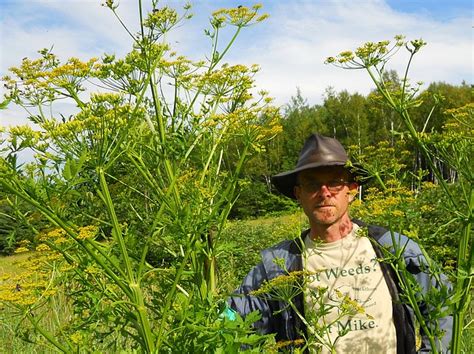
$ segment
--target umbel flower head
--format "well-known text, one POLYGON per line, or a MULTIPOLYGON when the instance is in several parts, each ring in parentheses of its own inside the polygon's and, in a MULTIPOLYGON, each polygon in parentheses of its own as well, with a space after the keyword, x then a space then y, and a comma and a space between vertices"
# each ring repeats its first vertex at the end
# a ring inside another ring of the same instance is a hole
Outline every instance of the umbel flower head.
POLYGON ((404 44, 408 50, 417 50, 426 43, 421 40, 411 41, 409 45, 405 41, 405 37, 401 35, 396 35, 393 42, 387 40, 376 42, 368 42, 359 47, 354 51, 344 51, 340 53, 335 57, 328 57, 325 62, 327 64, 331 64, 348 69, 359 69, 377 65, 385 62, 397 52, 404 44))
POLYGON ((303 270, 304 271, 293 271, 285 275, 281 275, 263 283, 259 289, 252 292, 250 294, 259 297, 265 297, 280 301, 289 302, 304 291, 304 285, 307 278, 313 274, 311 272, 303 270))

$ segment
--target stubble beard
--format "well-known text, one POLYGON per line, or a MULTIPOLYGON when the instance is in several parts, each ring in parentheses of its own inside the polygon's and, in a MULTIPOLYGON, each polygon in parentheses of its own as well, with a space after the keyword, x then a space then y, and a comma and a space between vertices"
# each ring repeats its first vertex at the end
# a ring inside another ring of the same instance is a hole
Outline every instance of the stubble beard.
POLYGON ((316 207, 313 211, 313 220, 317 225, 324 226, 330 226, 335 224, 339 222, 345 223, 348 219, 350 222, 347 209, 343 212, 337 209, 337 206, 331 205, 326 208, 322 208, 316 207))
POLYGON ((338 221, 336 209, 333 205, 329 207, 325 207, 325 209, 317 208, 313 211, 313 214, 314 220, 318 225, 322 225, 329 226, 337 222, 338 221))

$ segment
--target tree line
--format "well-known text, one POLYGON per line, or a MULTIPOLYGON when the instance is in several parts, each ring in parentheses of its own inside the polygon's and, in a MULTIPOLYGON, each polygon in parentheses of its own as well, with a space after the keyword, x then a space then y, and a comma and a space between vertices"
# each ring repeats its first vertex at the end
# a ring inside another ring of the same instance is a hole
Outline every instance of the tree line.
MULTIPOLYGON (((282 132, 265 146, 265 152, 252 159, 245 170, 241 185, 241 195, 233 210, 232 216, 238 218, 252 217, 294 208, 294 204, 286 198, 281 198, 271 185, 269 177, 280 172, 293 169, 296 164, 301 147, 309 134, 315 132, 338 139, 348 150, 353 159, 364 164, 377 160, 389 170, 395 169, 398 178, 403 178, 405 185, 414 190, 421 180, 437 183, 435 177, 425 162, 423 157, 406 136, 400 117, 385 104, 377 91, 373 91, 366 96, 356 93, 350 93, 345 90, 337 92, 329 86, 326 90, 321 104, 309 105, 303 94, 299 89, 284 108, 281 121, 282 132)), ((433 82, 423 91, 418 93, 419 103, 411 112, 417 131, 429 134, 439 134, 443 132, 445 125, 451 121, 452 117, 450 110, 471 104, 472 87, 463 81, 459 86, 442 82, 433 82)), ((444 177, 452 183, 456 180, 456 172, 444 167, 443 161, 439 159, 438 164, 442 168, 444 177)), ((391 81, 395 87, 400 86, 400 81, 395 71, 387 73, 387 80, 391 81)))
MULTIPOLYGON (((241 219, 294 210, 297 205, 291 200, 278 194, 271 184, 270 179, 272 175, 291 169, 295 166, 299 153, 304 141, 311 132, 315 132, 336 138, 347 148, 353 159, 366 163, 376 162, 386 166, 387 173, 394 172, 410 188, 416 188, 420 180, 436 182, 425 163, 419 151, 414 148, 404 134, 400 118, 384 104, 375 90, 366 96, 344 90, 337 93, 333 88, 328 88, 325 92, 322 104, 309 105, 302 92, 298 89, 288 104, 282 108, 280 122, 282 129, 274 138, 260 147, 262 151, 249 160, 242 170, 239 185, 239 196, 230 213, 230 218, 241 219)), ((418 131, 429 133, 441 133, 451 117, 449 111, 454 108, 466 106, 471 102, 472 87, 464 82, 459 85, 438 82, 429 84, 427 89, 418 94, 424 99, 419 106, 411 108, 418 131)), ((22 240, 33 240, 38 231, 47 226, 47 222, 40 217, 36 212, 16 198, 7 195, 4 191, 0 191, 1 195, 0 212, 0 253, 11 253, 22 240)), ((83 214, 101 218, 101 208, 94 209, 95 204, 88 199, 92 195, 87 185, 79 185, 75 193, 76 198, 70 201, 71 211, 80 207, 87 207, 83 214)), ((144 199, 116 185, 116 198, 127 200, 136 199, 136 205, 145 210, 147 205, 144 199)), ((126 180, 132 181, 136 178, 129 173, 133 170, 123 165, 123 171, 115 171, 126 180)), ((234 159, 232 155, 233 149, 229 149, 224 165, 231 166, 234 159)), ((448 180, 454 181, 456 177, 454 172, 447 169, 443 173, 448 180)), ((390 72, 391 78, 396 86, 400 82, 395 72, 390 72)), ((94 175, 94 171, 83 168, 81 173, 94 175)), ((237 139, 235 145, 241 144, 237 139)), ((441 167, 444 161, 439 161, 441 167)))

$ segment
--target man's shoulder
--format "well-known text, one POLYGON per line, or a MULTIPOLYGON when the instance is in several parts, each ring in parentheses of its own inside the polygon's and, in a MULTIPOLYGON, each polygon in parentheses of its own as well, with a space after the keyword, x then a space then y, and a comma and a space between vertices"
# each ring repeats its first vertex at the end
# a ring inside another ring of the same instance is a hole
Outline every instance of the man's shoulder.
POLYGON ((262 262, 270 278, 277 275, 285 273, 289 271, 301 270, 302 266, 301 257, 304 246, 303 239, 309 230, 304 230, 300 236, 293 239, 284 240, 272 246, 261 251, 261 256, 262 262))
POLYGON ((295 254, 301 254, 304 248, 304 239, 310 230, 306 229, 297 237, 293 239, 287 239, 280 242, 274 245, 263 250, 262 253, 270 253, 281 252, 295 254))
POLYGON ((396 232, 384 227, 376 225, 369 225, 362 221, 357 219, 353 219, 352 222, 362 227, 366 227, 368 231, 368 235, 370 239, 374 240, 376 243, 392 252, 392 253, 396 253, 398 250, 402 250, 405 258, 409 258, 413 257, 418 258, 422 253, 419 244, 407 236, 403 234, 396 232))
POLYGON ((265 249, 261 251, 262 256, 265 255, 270 254, 274 255, 279 254, 283 255, 291 252, 297 243, 298 243, 296 239, 290 240, 292 239, 288 239, 280 242, 265 249))
POLYGON ((360 227, 364 227, 367 228, 368 234, 368 236, 376 241, 378 241, 385 235, 390 231, 388 229, 381 226, 368 224, 361 220, 357 219, 352 219, 352 222, 360 227))

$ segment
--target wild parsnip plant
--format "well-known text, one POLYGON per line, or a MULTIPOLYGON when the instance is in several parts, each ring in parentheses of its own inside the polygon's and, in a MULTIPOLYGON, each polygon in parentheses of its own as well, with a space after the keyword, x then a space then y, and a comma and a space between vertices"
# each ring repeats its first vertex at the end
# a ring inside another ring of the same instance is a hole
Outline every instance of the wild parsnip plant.
MULTIPOLYGON (((272 339, 252 334, 251 324, 256 318, 232 321, 220 317, 222 300, 216 262, 221 251, 220 236, 231 208, 237 196, 237 179, 246 161, 254 154, 260 152, 264 143, 280 131, 278 111, 264 92, 254 93, 253 77, 259 68, 225 64, 222 60, 242 30, 265 19, 258 6, 219 10, 213 13, 206 34, 210 38, 211 48, 204 61, 194 61, 174 53, 166 39, 168 32, 191 17, 189 4, 185 6, 182 15, 170 7, 158 7, 158 1, 152 0, 148 14, 139 0, 140 28, 139 33, 132 33, 120 17, 118 1, 107 0, 104 5, 113 13, 133 40, 133 49, 122 59, 110 54, 84 61, 72 57, 63 64, 50 50, 41 50, 39 59, 24 58, 20 66, 11 69, 12 75, 3 78, 8 91, 7 100, 23 107, 33 125, 13 127, 8 132, 7 147, 0 161, 0 186, 6 194, 20 198, 40 212, 52 227, 39 231, 35 244, 61 257, 61 269, 54 263, 43 264, 49 269, 51 286, 67 291, 74 319, 59 321, 56 329, 47 331, 36 318, 48 305, 47 301, 14 305, 22 316, 33 324, 34 330, 62 352, 89 350, 159 352, 180 350, 184 352, 234 352, 243 344, 258 348, 272 339), (67 116, 57 114, 55 108, 59 100, 68 100, 75 105, 75 112, 67 116), (18 165, 17 153, 30 148, 36 155, 33 163, 18 165), (230 31, 230 40, 222 46, 219 40, 221 31, 230 31)), ((40 288, 39 296, 44 299, 46 288, 40 288)))
MULTIPOLYGON (((432 349, 436 353, 436 340, 439 336, 438 329, 432 325, 435 319, 445 314, 446 306, 450 307, 454 315, 454 325, 451 349, 453 353, 461 353, 463 332, 468 325, 464 319, 470 305, 472 293, 471 289, 474 272, 474 251, 471 234, 474 203, 474 160, 474 129, 471 104, 451 112, 452 120, 446 125, 443 133, 430 133, 423 130, 417 131, 410 115, 410 109, 419 105, 423 98, 418 93, 421 83, 414 85, 409 82, 408 73, 414 56, 426 43, 422 40, 405 41, 404 36, 396 36, 393 44, 388 41, 366 43, 354 51, 345 51, 334 57, 329 57, 325 62, 347 69, 361 69, 366 70, 386 103, 390 107, 401 117, 407 132, 414 145, 420 150, 428 165, 447 197, 453 221, 461 222, 462 227, 460 231, 454 289, 450 292, 444 288, 438 293, 429 291, 419 299, 416 295, 420 289, 415 288, 404 263, 398 255, 401 250, 395 250, 395 258, 387 254, 393 264, 401 281, 405 299, 412 307, 423 331, 429 338, 432 349), (387 63, 401 48, 405 48, 410 56, 399 86, 386 80, 387 63), (462 198, 455 197, 436 161, 440 161, 457 173, 457 184, 462 188, 462 198), (425 321, 420 304, 428 305, 429 321, 425 321)), ((380 171, 369 167, 369 176, 375 176, 384 189, 388 188, 380 177, 380 171)), ((426 262, 436 269, 425 251, 426 262)), ((439 281, 439 273, 434 272, 433 277, 434 281, 439 281)), ((427 116, 426 123, 431 118, 427 116)))
POLYGON ((307 286, 317 278, 317 274, 305 270, 301 271, 289 271, 285 268, 284 259, 276 259, 275 262, 287 273, 274 278, 265 283, 257 290, 252 292, 252 295, 274 301, 279 301, 284 303, 293 310, 305 326, 308 332, 306 338, 288 342, 278 343, 281 348, 289 347, 296 352, 304 352, 308 350, 318 353, 324 350, 331 353, 336 353, 336 343, 339 338, 345 335, 350 331, 349 327, 344 328, 341 321, 350 319, 355 315, 365 314, 370 319, 370 315, 366 314, 363 306, 353 299, 337 290, 335 292, 335 296, 328 302, 328 288, 320 286, 315 288, 307 286), (296 298, 302 296, 311 299, 311 303, 306 304, 305 314, 301 313, 296 304, 296 298), (327 314, 333 312, 337 314, 329 321, 321 321, 327 314), (330 331, 337 331, 338 335, 335 338, 331 338, 330 331))

